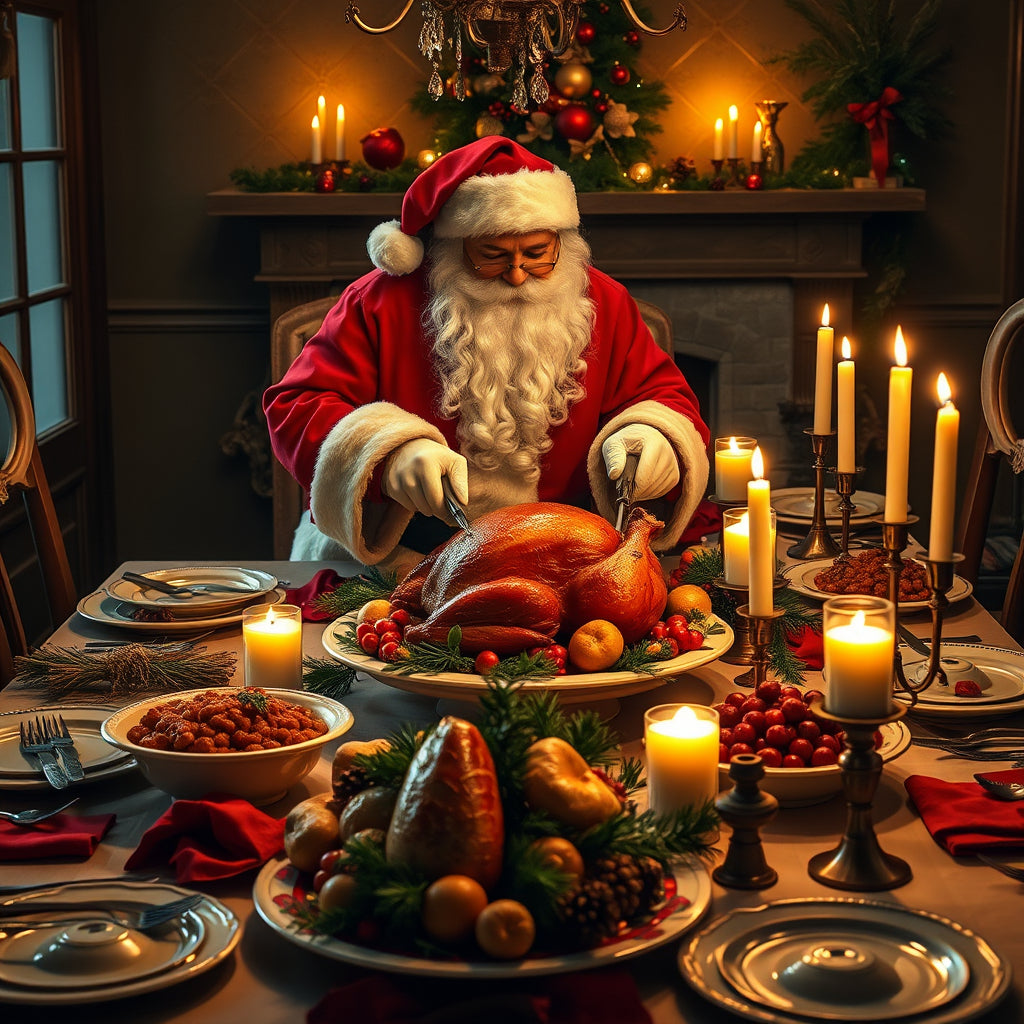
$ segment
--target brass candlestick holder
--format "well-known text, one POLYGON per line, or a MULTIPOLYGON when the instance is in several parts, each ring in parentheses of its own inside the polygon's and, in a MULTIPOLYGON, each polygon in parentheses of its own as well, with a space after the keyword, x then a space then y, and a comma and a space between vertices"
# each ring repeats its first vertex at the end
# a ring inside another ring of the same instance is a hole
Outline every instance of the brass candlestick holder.
POLYGON ((761 889, 774 885, 778 878, 777 872, 767 864, 758 830, 775 817, 779 805, 776 797, 761 790, 759 784, 765 773, 761 757, 756 754, 739 754, 731 757, 729 773, 735 787, 715 798, 715 806, 720 816, 732 829, 725 861, 712 871, 712 878, 721 885, 732 888, 761 889))
POLYGON ((713 181, 712 186, 716 182, 720 183, 717 188, 720 188, 724 186, 724 180, 722 176, 722 171, 724 163, 723 159, 720 158, 711 160, 714 171, 713 181))
POLYGON ((817 434, 809 427, 803 432, 811 436, 815 475, 814 502, 811 526, 805 539, 787 549, 790 557, 805 560, 824 558, 834 558, 841 551, 827 527, 824 506, 824 493, 825 461, 830 439, 836 435, 834 431, 824 434, 817 434))
POLYGON ((894 703, 888 715, 880 718, 843 718, 831 714, 816 704, 813 711, 820 717, 840 724, 845 731, 845 748, 838 759, 847 806, 847 819, 844 833, 838 847, 810 858, 808 870, 812 878, 830 887, 854 891, 877 891, 895 888, 910 881, 913 875, 909 864, 900 858, 885 853, 879 846, 872 822, 872 805, 884 762, 875 748, 875 732, 881 725, 897 721, 905 714, 906 708, 894 703))
POLYGON ((849 556, 850 517, 857 506, 851 497, 856 491, 856 479, 859 473, 863 472, 863 467, 858 467, 852 472, 836 471, 836 490, 839 497, 839 509, 842 521, 841 542, 841 554, 844 558, 849 556))
POLYGON ((755 688, 767 679, 768 647, 771 642, 775 621, 785 615, 784 609, 773 607, 770 615, 751 615, 748 603, 737 607, 736 611, 737 621, 741 628, 745 627, 751 651, 750 656, 751 668, 733 681, 735 685, 747 688, 755 688))
MULTIPOLYGON (((882 542, 887 555, 884 564, 888 573, 888 598, 894 605, 898 622, 899 605, 900 579, 903 565, 902 554, 907 545, 911 526, 917 522, 919 517, 909 514, 903 522, 892 522, 882 521, 882 542)), ((907 681, 898 644, 894 648, 894 682, 897 688, 905 690, 910 696, 910 705, 916 704, 916 693, 907 681)))
MULTIPOLYGON (((734 643, 720 660, 728 664, 749 665, 753 664, 754 647, 750 640, 749 627, 749 619, 737 617, 734 627, 734 643)), ((722 575, 713 579, 713 585, 731 595, 738 606, 741 602, 746 602, 749 589, 746 585, 734 584, 726 581, 722 575)), ((734 684, 741 687, 754 686, 752 670, 742 674, 734 680, 734 684)), ((773 590, 780 590, 789 584, 787 579, 777 575, 773 580, 773 590)), ((772 639, 769 633, 768 643, 772 639)))
POLYGON ((738 157, 731 157, 726 159, 729 165, 729 175, 726 181, 726 188, 737 188, 745 185, 740 179, 739 170, 740 161, 738 157))

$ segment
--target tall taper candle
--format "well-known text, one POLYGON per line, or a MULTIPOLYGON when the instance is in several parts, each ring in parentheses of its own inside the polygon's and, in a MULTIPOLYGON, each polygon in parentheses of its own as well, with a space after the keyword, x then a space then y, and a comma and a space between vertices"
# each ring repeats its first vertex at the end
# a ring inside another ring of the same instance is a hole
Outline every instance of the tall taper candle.
POLYGON ((729 116, 729 130, 727 144, 727 158, 733 159, 738 157, 738 109, 735 105, 731 105, 728 112, 729 116))
POLYGON ((771 615, 773 610, 773 581, 775 565, 775 551, 772 544, 770 482, 764 478, 763 456, 758 446, 752 458, 751 469, 755 478, 747 484, 747 496, 749 535, 749 614, 755 617, 766 617, 771 615))
POLYGON ((939 400, 942 404, 937 413, 935 437, 930 535, 928 557, 934 561, 948 561, 952 559, 955 504, 959 413, 951 399, 951 390, 944 373, 939 373, 937 385, 939 400))
POLYGON ((841 343, 843 360, 837 365, 837 418, 838 440, 837 469, 840 473, 856 473, 855 412, 855 364, 852 358, 851 346, 848 338, 844 336, 841 343))
POLYGON ((821 436, 831 432, 831 413, 832 379, 834 356, 834 330, 829 324, 829 308, 827 302, 823 308, 821 325, 817 332, 815 391, 813 425, 813 432, 821 436))
POLYGON ((317 116, 322 129, 326 129, 326 103, 325 96, 321 94, 318 96, 317 103, 317 116))
POLYGON ((723 118, 718 118, 715 123, 714 132, 713 155, 714 160, 723 160, 723 118))
POLYGON ((318 116, 314 115, 311 124, 311 163, 318 166, 322 161, 322 130, 321 123, 318 116))
POLYGON ((345 139, 345 109, 343 104, 338 104, 336 110, 335 153, 335 160, 339 162, 346 160, 345 139))
POLYGON ((756 121, 753 128, 751 159, 752 163, 760 163, 762 160, 762 133, 763 129, 760 121, 756 121))
POLYGON ((895 523, 907 521, 907 508, 912 370, 907 364, 907 351, 901 327, 897 326, 894 347, 896 365, 890 368, 887 449, 886 484, 884 521, 895 523))

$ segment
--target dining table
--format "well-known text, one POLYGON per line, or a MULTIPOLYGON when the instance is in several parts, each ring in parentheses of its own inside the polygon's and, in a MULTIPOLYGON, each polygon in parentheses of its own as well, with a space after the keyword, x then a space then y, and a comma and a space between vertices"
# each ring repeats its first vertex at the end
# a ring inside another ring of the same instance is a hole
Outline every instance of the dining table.
MULTIPOLYGON (((676 940, 598 970, 627 970, 633 977, 646 1010, 657 1024, 715 1024, 735 1017, 693 989, 680 971, 679 950, 693 932, 736 910, 789 899, 863 899, 937 915, 981 935, 1013 973, 1008 993, 999 1003, 970 1018, 990 1024, 1024 1021, 1024 886, 972 856, 951 857, 931 836, 903 785, 910 775, 923 775, 955 782, 970 782, 977 771, 1010 768, 1010 761, 981 764, 912 743, 898 757, 885 763, 872 806, 873 827, 883 850, 908 862, 913 874, 907 883, 882 892, 850 892, 819 883, 808 872, 810 858, 837 845, 847 822, 847 807, 841 792, 812 806, 783 807, 759 830, 763 853, 778 877, 772 886, 756 890, 725 887, 711 880, 711 900, 704 917, 676 940)), ((4 1008, 4 1020, 62 1021, 124 1020, 205 1024, 212 1021, 246 1021, 252 1024, 296 1024, 332 990, 367 975, 367 968, 319 954, 314 947, 289 941, 263 921, 253 903, 254 871, 193 887, 225 903, 241 922, 241 939, 231 956, 211 970, 154 992, 72 1007, 39 1005, 4 1008)), ((131 771, 76 787, 75 814, 115 813, 114 825, 86 860, 0 861, 0 887, 122 875, 129 857, 146 831, 170 806, 173 798, 147 784, 140 771, 131 771)), ((281 818, 299 801, 330 789, 332 760, 339 742, 387 737, 404 724, 428 725, 445 709, 429 694, 410 692, 360 673, 341 700, 355 718, 350 731, 326 748, 314 770, 264 811, 281 818)), ((624 752, 642 756, 644 710, 655 704, 679 702, 713 704, 736 688, 736 677, 748 667, 719 659, 618 700, 609 724, 621 739, 624 752)), ((943 629, 947 635, 977 634, 985 644, 1016 652, 1022 649, 971 595, 946 608, 943 629)), ((363 568, 349 562, 244 561, 244 565, 269 572, 292 587, 302 586, 324 568, 349 578, 363 568)), ((56 629, 48 644, 81 648, 88 640, 125 639, 125 630, 74 614, 56 629)), ((0 692, 0 714, 51 704, 45 691, 19 677, 0 692)), ((242 628, 237 622, 200 640, 208 651, 238 654, 232 684, 243 685, 242 628)), ((0 790, 0 804, 9 811, 58 803, 61 793, 0 790)), ((303 655, 325 659, 323 636, 330 622, 304 622, 302 630, 303 655)), ((109 581, 129 570, 139 573, 189 564, 185 562, 132 560, 117 567, 109 581)), ((901 621, 920 636, 927 636, 931 625, 927 609, 901 614, 901 621)), ((710 870, 724 858, 731 830, 723 823, 716 852, 701 870, 710 870)), ((933 730, 911 711, 903 719, 913 737, 933 730)), ((999 719, 1004 724, 1024 726, 1024 710, 999 719)), ((807 671, 804 686, 821 688, 821 672, 807 671)), ((173 882, 170 867, 151 872, 173 882)), ((461 980, 446 981, 457 1000, 461 980)), ((793 540, 779 536, 780 555, 793 540)), ((344 1020, 360 1021, 358 1006, 344 1020)), ((398 982, 415 986, 417 978, 397 978, 398 982)), ((243 563, 212 561, 206 565, 238 565, 243 563)), ((911 1019, 929 1021, 928 1013, 911 1019)))

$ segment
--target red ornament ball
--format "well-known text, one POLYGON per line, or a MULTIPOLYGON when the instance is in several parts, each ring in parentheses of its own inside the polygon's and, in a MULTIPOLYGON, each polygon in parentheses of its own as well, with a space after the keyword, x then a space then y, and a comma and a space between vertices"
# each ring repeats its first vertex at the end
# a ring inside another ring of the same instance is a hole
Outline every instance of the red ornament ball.
POLYGON ((628 30, 623 37, 623 41, 628 45, 632 47, 638 47, 640 42, 639 32, 633 30, 628 30))
POLYGON ((315 181, 315 190, 319 193, 333 193, 336 188, 336 181, 334 171, 329 168, 323 170, 317 174, 315 181))
POLYGON ((378 170, 387 170, 398 166, 404 157, 405 149, 404 141, 398 131, 393 128, 377 128, 361 139, 362 153, 365 162, 371 167, 378 170))
POLYGON ((748 190, 761 190, 763 187, 763 180, 761 176, 757 174, 751 174, 747 177, 745 185, 748 190))
POLYGON ((608 108, 608 104, 602 101, 596 103, 594 108, 597 113, 602 115, 607 112, 608 108))
POLYGON ((630 70, 617 62, 610 71, 609 76, 611 82, 616 85, 622 85, 626 84, 630 81, 631 75, 630 70))
POLYGON ((573 140, 584 141, 589 138, 593 131, 594 125, 594 119, 589 109, 579 104, 570 104, 556 114, 554 121, 555 130, 564 138, 573 140))
POLYGON ((589 45, 596 38, 596 29, 592 22, 583 20, 579 23, 576 33, 576 38, 578 42, 584 45, 589 45))

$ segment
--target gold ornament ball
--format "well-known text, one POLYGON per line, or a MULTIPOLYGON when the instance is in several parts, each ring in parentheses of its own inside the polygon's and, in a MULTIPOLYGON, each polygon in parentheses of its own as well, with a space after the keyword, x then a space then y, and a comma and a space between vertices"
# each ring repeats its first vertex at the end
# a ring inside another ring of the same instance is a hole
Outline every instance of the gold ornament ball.
POLYGON ((590 70, 584 65, 579 63, 566 63, 555 74, 554 83, 556 88, 561 95, 569 99, 580 99, 590 91, 593 81, 590 70))
POLYGON ((651 181, 653 176, 653 170, 650 164, 643 162, 636 162, 630 166, 628 174, 631 180, 638 184, 645 184, 651 181))
POLYGON ((503 135, 503 123, 497 118, 489 114, 484 114, 477 118, 475 125, 475 133, 478 139, 486 136, 503 135))
POLYGON ((427 168, 437 159, 438 155, 436 151, 429 149, 422 149, 417 155, 416 159, 417 165, 421 170, 427 168))

